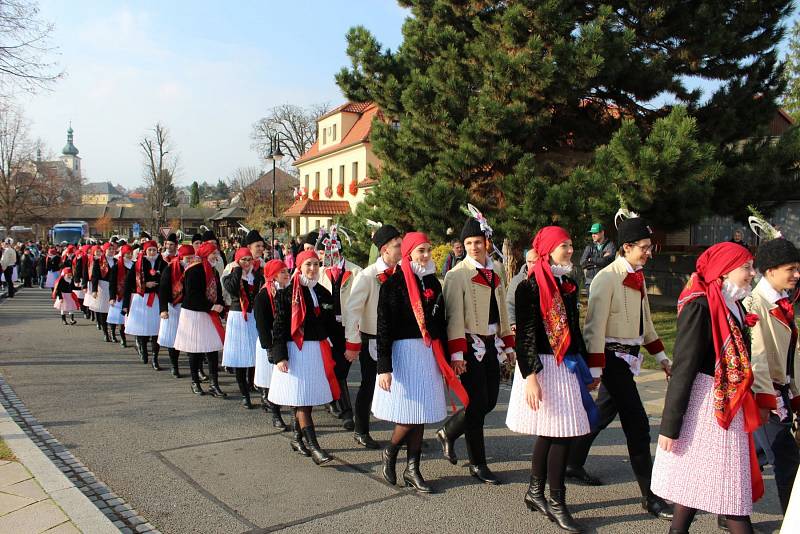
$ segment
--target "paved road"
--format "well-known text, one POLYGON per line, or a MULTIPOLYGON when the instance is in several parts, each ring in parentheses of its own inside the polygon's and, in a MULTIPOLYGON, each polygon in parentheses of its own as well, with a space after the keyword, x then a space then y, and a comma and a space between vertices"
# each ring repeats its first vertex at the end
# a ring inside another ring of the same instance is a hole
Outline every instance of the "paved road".
MULTIPOLYGON (((191 395, 188 377, 176 381, 166 370, 158 373, 138 362, 134 349, 103 343, 96 329, 81 318, 77 327, 62 327, 45 290, 27 289, 0 305, 0 372, 42 424, 102 480, 165 533, 203 532, 208 533, 264 532, 310 533, 441 532, 560 532, 541 516, 529 513, 522 503, 530 468, 532 437, 513 434, 503 424, 510 389, 504 386, 498 406, 487 423, 487 446, 492 467, 507 483, 498 487, 485 487, 469 477, 463 464, 452 466, 441 458, 433 441, 433 428, 427 429, 423 473, 439 493, 427 497, 384 484, 378 472, 379 454, 356 447, 347 433, 337 430, 336 420, 320 412, 315 414, 321 443, 337 460, 321 468, 289 451, 288 435, 274 431, 262 411, 241 409, 233 376, 223 375, 222 388, 231 395, 225 400, 191 395)), ((577 518, 598 533, 666 532, 667 524, 644 515, 638 505, 637 490, 628 461, 622 431, 616 423, 600 437, 587 467, 608 483, 601 488, 568 485, 568 499, 577 518)), ((779 529, 780 518, 773 478, 767 470, 767 497, 757 504, 754 520, 762 533, 779 529)), ((653 373, 642 376, 642 393, 649 411, 657 417, 664 390, 664 379, 653 373)), ((716 532, 711 515, 700 514, 692 532, 716 532)), ((390 425, 378 422, 373 433, 377 439, 388 440, 390 425)), ((358 369, 354 369, 350 388, 355 388, 358 369)), ((653 418, 653 436, 657 434, 658 418, 653 418)), ((457 447, 461 458, 465 453, 462 440, 457 447)))

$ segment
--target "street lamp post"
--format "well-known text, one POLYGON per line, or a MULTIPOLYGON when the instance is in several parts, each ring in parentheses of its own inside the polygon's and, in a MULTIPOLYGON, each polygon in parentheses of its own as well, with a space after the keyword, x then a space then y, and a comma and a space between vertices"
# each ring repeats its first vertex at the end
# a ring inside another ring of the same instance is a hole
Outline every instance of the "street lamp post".
POLYGON ((281 151, 280 146, 280 141, 277 134, 270 139, 270 151, 266 158, 267 162, 272 161, 273 167, 271 199, 271 209, 272 213, 271 234, 270 249, 274 258, 275 229, 276 223, 276 163, 282 159, 284 155, 281 151))

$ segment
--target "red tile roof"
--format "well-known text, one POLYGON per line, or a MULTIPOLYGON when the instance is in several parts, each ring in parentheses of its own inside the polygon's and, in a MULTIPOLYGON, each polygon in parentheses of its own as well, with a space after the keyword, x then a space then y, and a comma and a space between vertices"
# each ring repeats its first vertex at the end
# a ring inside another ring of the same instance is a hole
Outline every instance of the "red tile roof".
POLYGON ((361 115, 348 132, 344 135, 339 143, 327 147, 320 152, 319 145, 319 140, 315 141, 308 151, 294 162, 295 166, 311 160, 323 155, 329 154, 348 147, 361 143, 368 142, 373 118, 380 115, 380 110, 377 105, 371 102, 365 103, 349 103, 337 108, 320 118, 318 121, 339 112, 346 111, 360 114, 361 115))
POLYGON ((359 182, 358 183, 358 187, 361 188, 365 188, 374 186, 377 182, 377 179, 369 177, 367 177, 359 182))
POLYGON ((306 216, 310 215, 329 216, 334 216, 347 214, 351 213, 349 201, 334 201, 306 199, 301 199, 296 201, 282 214, 285 216, 306 216))

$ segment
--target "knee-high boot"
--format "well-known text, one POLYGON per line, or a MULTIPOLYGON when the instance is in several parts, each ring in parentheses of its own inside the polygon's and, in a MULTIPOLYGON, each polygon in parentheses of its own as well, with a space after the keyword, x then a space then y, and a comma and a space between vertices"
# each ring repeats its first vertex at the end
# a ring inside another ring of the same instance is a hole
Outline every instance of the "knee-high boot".
POLYGON ((152 358, 152 368, 160 372, 161 368, 158 361, 158 356, 160 347, 157 340, 159 338, 156 336, 151 336, 152 350, 153 357, 152 358))
POLYGON ((148 336, 136 336, 136 348, 139 353, 141 362, 147 365, 148 361, 148 351, 147 344, 149 339, 148 336))
POLYGON ((172 348, 168 348, 168 352, 171 366, 171 374, 176 378, 181 378, 179 370, 179 350, 172 348))

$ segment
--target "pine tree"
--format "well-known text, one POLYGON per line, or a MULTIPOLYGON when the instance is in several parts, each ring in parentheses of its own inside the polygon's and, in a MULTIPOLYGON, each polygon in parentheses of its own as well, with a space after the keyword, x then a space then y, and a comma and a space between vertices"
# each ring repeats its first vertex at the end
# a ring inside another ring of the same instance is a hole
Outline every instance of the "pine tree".
POLYGON ((784 34, 781 24, 791 9, 791 0, 739 1, 571 2, 556 0, 485 1, 402 0, 411 11, 403 26, 404 41, 397 51, 385 50, 363 26, 351 29, 346 38, 352 66, 339 72, 336 81, 350 100, 378 102, 385 118, 397 120, 399 128, 376 122, 370 139, 382 165, 377 186, 357 215, 425 230, 444 241, 448 226, 459 230, 464 218, 458 209, 467 199, 476 204, 503 233, 521 245, 540 226, 554 221, 577 230, 590 218, 608 221, 617 207, 619 194, 662 230, 684 227, 712 211, 738 214, 748 203, 776 199, 775 192, 786 183, 786 169, 770 162, 788 162, 800 149, 796 135, 787 135, 777 143, 764 141, 784 83, 775 47, 784 34), (717 86, 707 97, 686 85, 689 78, 715 81, 717 86), (660 107, 651 102, 667 95, 671 104, 660 107), (744 185, 742 176, 759 179, 744 185))
POLYGON ((786 90, 782 100, 782 106, 793 116, 795 120, 800 120, 800 20, 797 20, 792 27, 789 37, 786 64, 785 76, 787 84, 786 90))
POLYGON ((190 207, 198 207, 200 203, 200 196, 199 185, 197 181, 193 181, 190 187, 190 207))

